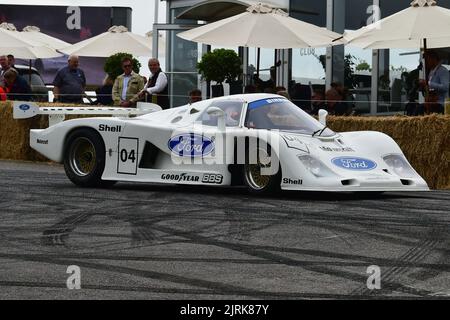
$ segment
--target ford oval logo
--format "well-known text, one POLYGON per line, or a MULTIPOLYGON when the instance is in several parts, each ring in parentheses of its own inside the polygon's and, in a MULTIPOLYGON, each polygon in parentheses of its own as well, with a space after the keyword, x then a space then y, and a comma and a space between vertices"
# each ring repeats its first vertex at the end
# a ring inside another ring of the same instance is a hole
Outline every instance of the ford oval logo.
POLYGON ((168 142, 168 146, 171 151, 177 155, 183 157, 202 157, 211 153, 214 149, 214 144, 213 140, 205 136, 191 133, 187 133, 174 136, 168 142))
POLYGON ((367 159, 355 157, 340 157, 332 159, 332 163, 337 166, 344 169, 353 170, 372 170, 376 168, 377 164, 373 161, 367 159))
POLYGON ((29 110, 30 108, 30 106, 26 104, 21 104, 19 107, 20 110, 25 111, 29 110))

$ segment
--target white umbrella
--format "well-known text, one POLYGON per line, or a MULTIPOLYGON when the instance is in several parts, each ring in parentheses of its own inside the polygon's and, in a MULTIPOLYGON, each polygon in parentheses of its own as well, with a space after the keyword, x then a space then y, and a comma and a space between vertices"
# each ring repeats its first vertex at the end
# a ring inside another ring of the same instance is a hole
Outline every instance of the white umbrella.
POLYGON ((46 34, 41 32, 39 28, 35 26, 27 26, 22 29, 21 36, 25 37, 25 39, 40 43, 44 45, 57 50, 71 45, 68 43, 59 39, 46 34))
POLYGON ((182 39, 213 45, 222 46, 233 46, 256 47, 258 48, 257 74, 259 75, 259 62, 260 48, 284 49, 293 48, 320 47, 331 45, 333 40, 342 35, 328 30, 290 17, 287 13, 280 9, 275 8, 267 4, 259 3, 248 7, 246 12, 177 34, 182 39))
POLYGON ((57 57, 62 55, 51 48, 47 46, 42 43, 24 37, 22 33, 18 31, 13 24, 3 23, 0 26, 0 55, 4 55, 11 54, 18 58, 25 59, 48 58, 57 57))
POLYGON ((182 39, 213 45, 224 46, 234 46, 257 47, 280 49, 314 47, 323 47, 331 44, 333 40, 342 35, 323 28, 289 17, 287 13, 279 9, 274 8, 266 4, 259 4, 250 6, 246 12, 212 23, 190 30, 177 34, 182 39))
POLYGON ((112 26, 108 31, 101 34, 77 43, 65 48, 60 49, 61 52, 69 55, 74 54, 79 56, 102 57, 108 57, 116 53, 125 52, 137 56, 152 56, 152 41, 147 37, 139 35, 129 32, 127 28, 123 26, 112 26))
POLYGON ((347 44, 363 48, 377 49, 400 48, 433 48, 448 47, 450 44, 450 10, 436 5, 438 4, 433 0, 414 0, 410 7, 377 22, 352 32, 348 32, 344 34, 344 38, 347 44))

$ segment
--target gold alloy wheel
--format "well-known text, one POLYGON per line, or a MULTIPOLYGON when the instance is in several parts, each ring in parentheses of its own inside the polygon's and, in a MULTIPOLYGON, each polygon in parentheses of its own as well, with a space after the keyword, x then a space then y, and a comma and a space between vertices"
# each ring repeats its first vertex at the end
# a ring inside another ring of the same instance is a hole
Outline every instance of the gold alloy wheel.
POLYGON ((83 137, 78 137, 72 144, 70 148, 69 157, 69 162, 72 170, 79 176, 86 176, 93 172, 95 168, 97 159, 96 154, 95 148, 92 142, 88 139, 83 137))
POLYGON ((246 179, 253 189, 257 190, 261 190, 267 187, 271 180, 271 175, 262 175, 260 171, 264 168, 270 168, 271 164, 270 161, 270 157, 264 149, 258 149, 257 160, 257 164, 247 164, 245 171, 246 179), (262 158, 265 161, 261 161, 262 158))

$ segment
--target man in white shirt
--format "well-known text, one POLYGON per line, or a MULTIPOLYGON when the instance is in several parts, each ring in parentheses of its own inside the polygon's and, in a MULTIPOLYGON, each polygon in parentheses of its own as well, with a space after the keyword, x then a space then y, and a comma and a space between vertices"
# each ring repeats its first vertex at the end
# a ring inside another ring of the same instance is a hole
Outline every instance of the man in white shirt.
POLYGON ((146 94, 146 101, 158 104, 162 109, 166 109, 170 108, 168 89, 168 82, 166 74, 161 70, 159 60, 154 58, 151 58, 148 63, 148 66, 151 73, 150 77, 147 83, 144 88, 140 93, 140 97, 144 97, 146 94))

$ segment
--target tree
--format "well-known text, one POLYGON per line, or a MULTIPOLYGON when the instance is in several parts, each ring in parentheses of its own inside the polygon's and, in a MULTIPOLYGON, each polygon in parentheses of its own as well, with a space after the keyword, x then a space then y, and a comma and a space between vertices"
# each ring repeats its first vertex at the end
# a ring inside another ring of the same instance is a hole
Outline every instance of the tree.
POLYGON ((214 81, 221 85, 226 79, 228 83, 235 81, 242 72, 241 60, 234 50, 226 49, 216 49, 211 52, 204 54, 201 60, 197 65, 198 70, 204 80, 209 81, 214 81))
POLYGON ((371 67, 370 66, 366 61, 362 60, 360 60, 360 62, 355 68, 356 71, 371 71, 371 67))

